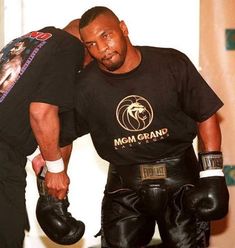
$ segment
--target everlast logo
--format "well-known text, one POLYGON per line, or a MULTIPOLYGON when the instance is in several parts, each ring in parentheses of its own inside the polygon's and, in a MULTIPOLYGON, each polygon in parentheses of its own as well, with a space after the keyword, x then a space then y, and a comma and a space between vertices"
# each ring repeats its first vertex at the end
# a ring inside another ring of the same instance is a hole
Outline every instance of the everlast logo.
POLYGON ((223 158, 221 154, 207 154, 209 155, 205 155, 201 158, 202 160, 203 169, 205 170, 212 169, 222 169, 223 165, 223 158))
POLYGON ((166 165, 164 164, 155 164, 151 165, 147 164, 149 165, 141 165, 140 168, 141 179, 143 180, 150 179, 163 179, 167 177, 166 165))

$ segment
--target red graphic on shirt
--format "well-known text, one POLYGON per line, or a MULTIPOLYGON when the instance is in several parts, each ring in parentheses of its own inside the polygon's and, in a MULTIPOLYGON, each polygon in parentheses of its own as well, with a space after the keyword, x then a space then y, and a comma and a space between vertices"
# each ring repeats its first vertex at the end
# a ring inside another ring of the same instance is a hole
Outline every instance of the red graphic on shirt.
POLYGON ((51 33, 46 33, 35 31, 33 31, 26 35, 28 37, 36 39, 40 41, 44 41, 50 38, 52 35, 51 33))

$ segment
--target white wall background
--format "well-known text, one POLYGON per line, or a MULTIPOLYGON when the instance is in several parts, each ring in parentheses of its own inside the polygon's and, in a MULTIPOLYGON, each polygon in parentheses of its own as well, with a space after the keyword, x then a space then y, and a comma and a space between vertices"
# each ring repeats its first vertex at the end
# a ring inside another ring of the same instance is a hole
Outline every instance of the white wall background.
POLYGON ((4 18, 4 5, 3 0, 0 0, 0 47, 2 47, 4 42, 4 24, 3 22, 4 18))
MULTIPOLYGON (((26 0, 4 0, 4 42, 5 44, 17 36, 27 32, 41 28, 47 25, 53 25, 62 28, 72 19, 80 17, 83 12, 89 8, 96 5, 104 5, 111 8, 119 17, 125 21, 129 29, 130 37, 133 44, 158 46, 165 47, 172 47, 178 49, 187 54, 197 67, 198 63, 199 45, 199 0, 147 0, 143 1, 123 0, 68 0, 64 1, 52 0, 42 0, 38 1, 26 0)), ((89 134, 75 141, 68 172, 71 180, 69 198, 71 204, 69 210, 75 217, 82 220, 86 225, 86 231, 82 240, 75 245, 67 246, 71 248, 78 248, 99 247, 99 238, 92 237, 99 231, 100 225, 100 208, 102 196, 106 178, 107 167, 107 163, 99 158, 94 149, 89 134)), ((35 176, 31 168, 31 164, 29 161, 26 167, 28 175, 26 196, 31 228, 30 232, 26 234, 25 244, 25 248, 53 248, 66 247, 57 245, 46 238, 37 223, 35 216, 35 208, 38 196, 36 186, 35 176)), ((156 230, 155 237, 159 236, 156 230)))

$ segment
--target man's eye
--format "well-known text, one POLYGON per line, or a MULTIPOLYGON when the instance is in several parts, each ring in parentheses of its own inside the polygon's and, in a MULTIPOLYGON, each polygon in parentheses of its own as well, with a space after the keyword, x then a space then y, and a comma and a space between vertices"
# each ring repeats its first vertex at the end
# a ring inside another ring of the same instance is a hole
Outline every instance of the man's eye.
POLYGON ((87 47, 90 48, 94 47, 95 46, 95 42, 87 44, 87 47))
POLYGON ((106 38, 110 38, 111 34, 109 33, 105 33, 104 35, 103 33, 103 38, 108 39, 106 38))

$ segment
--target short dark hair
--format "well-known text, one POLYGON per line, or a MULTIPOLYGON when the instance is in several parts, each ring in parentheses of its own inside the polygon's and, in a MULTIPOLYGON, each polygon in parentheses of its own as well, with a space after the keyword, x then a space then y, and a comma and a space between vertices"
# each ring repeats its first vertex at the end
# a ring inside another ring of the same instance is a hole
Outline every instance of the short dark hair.
POLYGON ((80 29, 85 27, 86 26, 90 23, 100 15, 103 14, 107 14, 111 15, 119 21, 119 20, 115 13, 110 9, 106 7, 102 6, 96 6, 89 9, 86 12, 85 11, 81 17, 80 21, 79 26, 80 29))

